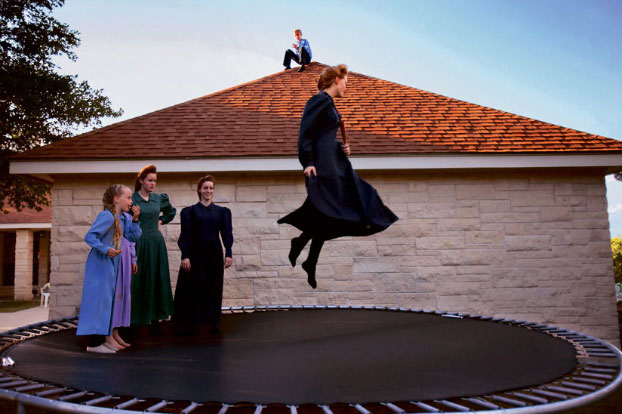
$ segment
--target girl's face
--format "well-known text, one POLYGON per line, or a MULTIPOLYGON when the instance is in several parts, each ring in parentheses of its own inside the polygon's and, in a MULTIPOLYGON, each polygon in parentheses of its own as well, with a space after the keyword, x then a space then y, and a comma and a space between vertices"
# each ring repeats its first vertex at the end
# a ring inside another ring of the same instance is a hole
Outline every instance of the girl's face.
POLYGON ((157 178, 157 174, 153 173, 149 173, 143 180, 139 180, 140 184, 141 183, 142 187, 145 192, 150 193, 154 191, 156 186, 157 178))
POLYGON ((345 93, 348 78, 347 75, 346 76, 342 78, 338 77, 335 79, 335 83, 337 87, 337 92, 336 96, 339 97, 343 97, 345 93))
POLYGON ((128 212, 132 205, 132 198, 131 200, 132 194, 130 188, 123 188, 121 195, 115 197, 114 199, 115 205, 120 211, 124 212, 128 212))
POLYGON ((202 185, 199 191, 201 197, 201 201, 211 202, 214 192, 214 183, 210 181, 205 181, 202 185))

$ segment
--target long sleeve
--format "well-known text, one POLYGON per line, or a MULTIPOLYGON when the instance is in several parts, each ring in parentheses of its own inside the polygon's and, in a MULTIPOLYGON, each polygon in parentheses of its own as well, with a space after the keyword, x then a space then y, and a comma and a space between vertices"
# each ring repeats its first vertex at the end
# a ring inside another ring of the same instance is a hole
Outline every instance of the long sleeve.
POLYGON ((92 248, 104 255, 107 253, 112 246, 104 244, 102 241, 103 236, 111 227, 114 223, 114 219, 112 214, 109 210, 104 210, 98 214, 94 222, 84 237, 85 242, 92 248))
POLYGON ((176 214, 176 209, 170 204, 169 198, 167 194, 160 194, 160 210, 162 214, 160 215, 159 220, 164 224, 166 224, 173 220, 176 214))
POLYGON ((130 242, 136 243, 142 234, 142 230, 138 222, 134 222, 132 219, 132 216, 127 213, 123 213, 124 222, 123 231, 123 236, 130 242))
POLYGON ((301 121, 298 142, 299 160, 304 169, 315 164, 315 146, 316 134, 315 127, 320 114, 329 107, 331 101, 329 96, 323 92, 310 98, 305 107, 301 121))
POLYGON ((135 247, 135 243, 131 242, 129 242, 129 246, 131 262, 134 266, 135 265, 137 264, 137 257, 135 247))
POLYGON ((234 240, 232 232, 232 218, 230 209, 223 207, 221 214, 222 214, 221 219, 220 233, 223 244, 225 248, 225 257, 232 257, 232 247, 234 240))
POLYGON ((178 245, 181 251, 181 260, 189 258, 189 252, 190 246, 192 239, 192 222, 190 210, 192 209, 192 206, 182 209, 180 216, 181 222, 181 230, 180 235, 178 241, 178 245))

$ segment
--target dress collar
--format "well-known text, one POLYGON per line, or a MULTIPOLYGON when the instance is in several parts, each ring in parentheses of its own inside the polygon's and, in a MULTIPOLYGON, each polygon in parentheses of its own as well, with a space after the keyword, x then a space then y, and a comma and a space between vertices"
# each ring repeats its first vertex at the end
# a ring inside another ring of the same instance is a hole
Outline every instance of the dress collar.
POLYGON ((135 191, 132 198, 134 203, 142 201, 147 202, 152 201, 156 201, 156 196, 154 192, 150 192, 148 200, 146 200, 140 195, 138 191, 135 191))

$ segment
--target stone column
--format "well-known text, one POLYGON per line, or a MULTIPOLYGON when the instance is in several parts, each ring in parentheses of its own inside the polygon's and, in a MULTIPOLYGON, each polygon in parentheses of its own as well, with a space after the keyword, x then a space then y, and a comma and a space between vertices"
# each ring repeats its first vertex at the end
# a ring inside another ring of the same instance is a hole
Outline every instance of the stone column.
POLYGON ((46 231, 47 232, 42 232, 42 235, 39 240, 38 265, 38 274, 39 288, 43 287, 49 280, 49 263, 50 251, 49 247, 50 241, 50 233, 46 231))
POLYGON ((32 230, 16 230, 15 258, 15 273, 14 300, 26 301, 33 299, 32 289, 33 271, 33 249, 34 239, 32 230))

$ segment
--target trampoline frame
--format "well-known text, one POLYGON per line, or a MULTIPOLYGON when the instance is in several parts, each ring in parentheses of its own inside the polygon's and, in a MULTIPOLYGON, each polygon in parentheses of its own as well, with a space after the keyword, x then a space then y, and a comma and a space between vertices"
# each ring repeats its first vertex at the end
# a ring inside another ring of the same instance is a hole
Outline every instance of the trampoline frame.
MULTIPOLYGON (((587 405, 605 397, 622 384, 622 353, 614 346, 603 340, 574 331, 544 324, 463 313, 380 306, 318 305, 273 305, 264 306, 222 307, 223 313, 341 309, 420 313, 438 315, 444 317, 481 320, 515 326, 538 331, 571 343, 576 350, 577 364, 571 372, 550 382, 533 387, 511 390, 473 397, 459 397, 437 400, 409 401, 415 409, 438 413, 458 412, 531 414, 555 412, 587 405)), ((157 412, 168 407, 167 413, 189 414, 201 405, 221 405, 216 414, 226 414, 230 408, 254 406, 254 414, 267 414, 271 407, 288 408, 290 414, 298 414, 298 406, 278 404, 263 405, 259 404, 213 402, 171 401, 163 400, 145 405, 147 401, 130 396, 118 396, 60 386, 26 378, 12 373, 9 367, 2 367, 0 374, 0 399, 17 402, 19 414, 25 413, 25 407, 39 408, 55 412, 105 414, 128 414, 140 412, 157 412), (118 403, 109 408, 101 405, 110 403, 118 399, 118 403), (179 405, 178 411, 171 411, 171 404, 179 405)), ((77 316, 38 323, 14 329, 0 334, 0 354, 5 357, 13 346, 34 337, 77 327, 77 316)), ((347 404, 354 414, 375 414, 372 406, 381 406, 393 414, 405 414, 410 412, 392 401, 371 403, 347 404)), ((343 408, 343 404, 317 405, 324 414, 333 414, 331 406, 343 408)))

